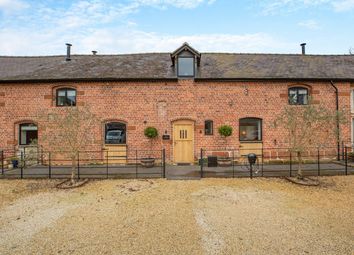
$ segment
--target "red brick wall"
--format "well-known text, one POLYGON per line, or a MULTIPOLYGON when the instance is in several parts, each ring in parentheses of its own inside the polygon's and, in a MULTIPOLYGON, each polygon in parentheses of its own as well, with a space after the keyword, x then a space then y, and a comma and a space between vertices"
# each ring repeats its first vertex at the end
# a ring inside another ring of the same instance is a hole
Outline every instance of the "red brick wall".
MULTIPOLYGON (((335 110, 335 92, 329 82, 306 82, 300 83, 286 82, 196 82, 192 80, 179 80, 178 84, 174 82, 106 82, 78 83, 72 82, 62 83, 18 84, 0 84, 0 148, 7 149, 13 149, 18 143, 18 123, 29 120, 37 122, 36 113, 42 109, 53 108, 56 112, 61 110, 55 106, 55 88, 62 86, 74 87, 78 90, 77 97, 78 106, 91 105, 94 112, 101 121, 95 128, 95 143, 89 147, 93 150, 101 150, 104 142, 104 122, 108 120, 118 120, 127 123, 128 130, 127 137, 128 149, 150 149, 150 143, 144 136, 143 131, 146 126, 155 126, 159 132, 159 138, 154 144, 154 149, 166 148, 168 157, 172 157, 172 141, 162 141, 161 135, 166 132, 172 136, 172 121, 179 119, 190 119, 195 121, 195 151, 197 155, 201 147, 225 147, 224 140, 218 135, 217 128, 223 124, 231 125, 234 130, 232 136, 228 138, 227 148, 239 149, 239 119, 246 117, 257 117, 263 119, 263 142, 265 147, 285 146, 284 141, 285 133, 270 127, 271 122, 288 102, 288 87, 295 85, 308 85, 314 102, 335 110), (204 123, 206 119, 214 121, 214 136, 204 136, 204 123)), ((350 83, 336 83, 339 90, 339 96, 340 108, 346 110, 349 120, 350 98, 350 83)), ((341 127, 343 140, 350 141, 350 121, 341 127)), ((44 130, 44 123, 39 123, 39 143, 41 143, 41 134, 44 130)), ((335 146, 332 140, 331 145, 335 146)))

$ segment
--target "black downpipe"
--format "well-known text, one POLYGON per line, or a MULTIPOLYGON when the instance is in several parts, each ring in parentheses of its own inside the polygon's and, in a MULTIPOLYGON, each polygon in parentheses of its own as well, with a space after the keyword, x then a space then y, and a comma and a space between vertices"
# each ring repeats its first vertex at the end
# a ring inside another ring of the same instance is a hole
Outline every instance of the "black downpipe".
POLYGON ((339 111, 339 100, 338 89, 335 85, 331 79, 330 82, 332 86, 335 90, 336 98, 336 112, 337 116, 336 117, 337 139, 337 159, 339 162, 340 158, 340 135, 339 130, 340 132, 339 119, 339 115, 338 117, 339 111))

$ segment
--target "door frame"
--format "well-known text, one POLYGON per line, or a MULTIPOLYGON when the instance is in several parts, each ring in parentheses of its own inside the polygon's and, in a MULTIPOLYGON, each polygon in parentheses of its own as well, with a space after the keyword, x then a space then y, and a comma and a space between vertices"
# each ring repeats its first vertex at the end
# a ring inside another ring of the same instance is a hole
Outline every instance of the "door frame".
POLYGON ((192 140, 192 149, 193 157, 192 155, 193 161, 193 162, 189 162, 192 164, 194 162, 195 153, 195 121, 190 119, 180 119, 172 121, 172 154, 173 162, 175 163, 179 163, 175 161, 175 128, 174 130, 175 124, 192 124, 193 135, 192 140))

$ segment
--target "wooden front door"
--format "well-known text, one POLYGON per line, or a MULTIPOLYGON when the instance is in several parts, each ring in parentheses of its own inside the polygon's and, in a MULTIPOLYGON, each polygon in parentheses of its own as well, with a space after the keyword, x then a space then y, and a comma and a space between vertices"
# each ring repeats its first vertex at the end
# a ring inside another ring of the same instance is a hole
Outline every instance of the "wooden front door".
POLYGON ((182 121, 177 121, 173 123, 173 148, 174 162, 177 163, 193 163, 194 161, 194 123, 193 121, 181 120, 182 121))
POLYGON ((127 162, 127 147, 125 144, 121 144, 109 145, 106 144, 104 148, 104 155, 105 163, 112 164, 126 164, 127 162))
POLYGON ((262 142, 242 142, 239 147, 240 147, 240 156, 246 156, 250 153, 254 153, 258 156, 261 157, 262 153, 262 149, 263 145, 262 142))

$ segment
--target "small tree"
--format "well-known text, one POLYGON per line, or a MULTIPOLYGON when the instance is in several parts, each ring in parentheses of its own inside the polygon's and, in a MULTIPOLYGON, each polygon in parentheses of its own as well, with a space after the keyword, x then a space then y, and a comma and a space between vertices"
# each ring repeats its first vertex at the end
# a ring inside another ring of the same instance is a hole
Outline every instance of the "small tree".
POLYGON ((152 143, 153 139, 157 137, 158 136, 158 132, 156 128, 154 127, 148 127, 144 129, 144 134, 150 141, 150 153, 152 150, 152 143))
POLYGON ((285 144, 288 145, 290 153, 295 153, 298 163, 297 178, 303 179, 302 166, 302 161, 303 153, 310 147, 317 147, 325 145, 330 141, 331 142, 336 141, 338 137, 338 132, 336 122, 344 123, 345 121, 344 116, 339 112, 332 112, 322 106, 309 103, 308 105, 290 105, 284 108, 280 115, 274 120, 273 127, 283 127, 286 131, 286 135, 285 144))
POLYGON ((75 183, 76 162, 79 152, 86 149, 88 145, 93 143, 94 139, 94 128, 97 124, 97 120, 95 116, 91 111, 89 107, 68 107, 50 110, 39 113, 39 117, 44 120, 45 124, 46 130, 41 139, 51 150, 53 150, 64 153, 68 153, 71 160, 71 184, 75 183))
POLYGON ((219 135, 220 134, 224 139, 225 143, 225 147, 226 147, 227 141, 227 137, 231 136, 233 131, 232 127, 228 125, 223 125, 218 128, 219 135))

